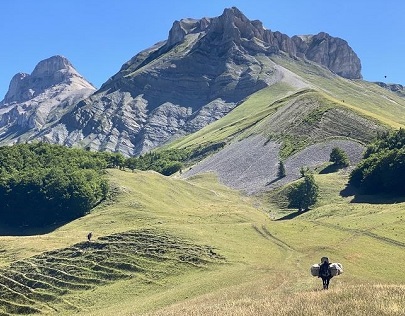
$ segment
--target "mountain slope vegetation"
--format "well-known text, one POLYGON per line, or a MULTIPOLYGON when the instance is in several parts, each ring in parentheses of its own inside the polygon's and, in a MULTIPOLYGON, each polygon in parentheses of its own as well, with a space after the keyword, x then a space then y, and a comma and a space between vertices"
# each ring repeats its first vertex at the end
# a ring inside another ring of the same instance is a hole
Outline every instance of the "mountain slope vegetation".
MULTIPOLYGON (((187 19, 174 22, 168 39, 136 55, 94 95, 61 110, 58 106, 49 113, 56 111, 34 138, 87 148, 83 151, 43 143, 23 144, 0 148, 0 216, 0 315, 13 315, 41 313, 52 315, 266 315, 402 315, 405 304, 404 270, 399 267, 405 248, 403 197, 372 196, 348 184, 350 171, 357 166, 363 176, 377 165, 377 161, 398 162, 402 173, 403 141, 392 138, 368 148, 369 162, 360 162, 367 147, 377 135, 405 127, 405 98, 378 85, 361 80, 360 62, 346 42, 323 33, 314 36, 292 37, 265 29, 259 21, 251 21, 233 7, 215 19, 187 19), (304 212, 288 208, 288 191, 307 168, 312 171, 319 194, 315 204, 304 212), (309 268, 323 256, 343 264, 344 274, 332 279, 330 291, 320 291, 320 281, 310 275, 309 268), (340 170, 329 168, 330 153, 336 147, 348 156, 349 166, 340 170), (323 42, 339 46, 344 62, 336 68, 338 58, 318 44, 323 42), (281 160, 285 168, 285 177, 276 175, 281 160), (316 62, 319 55, 328 57, 328 63, 316 62), (35 222, 34 227, 26 227, 28 218, 35 222), (86 240, 90 231, 94 238, 86 240)), ((4 139, 17 141, 11 129, 4 139)), ((9 103, 6 111, 14 109, 9 103)))
POLYGON ((3 223, 17 227, 39 227, 71 220, 84 215, 99 202, 106 198, 108 191, 108 184, 101 172, 108 166, 111 155, 107 154, 87 152, 81 149, 71 149, 61 146, 39 143, 34 144, 22 144, 11 146, 0 147, 0 197, 2 202, 0 206, 0 215, 3 223))
POLYGON ((13 290, 8 298, 3 299, 3 312, 12 314, 15 308, 22 308, 24 301, 14 301, 19 288, 28 292, 19 297, 23 300, 55 295, 58 289, 68 291, 56 300, 46 300, 46 306, 38 304, 32 306, 49 314, 67 315, 74 311, 80 315, 139 315, 147 312, 154 315, 221 313, 227 315, 255 315, 258 311, 278 315, 292 314, 294 309, 322 311, 324 297, 335 297, 327 307, 332 314, 351 309, 360 316, 363 307, 373 315, 401 315, 394 308, 404 305, 405 289, 401 283, 404 272, 391 262, 400 262, 405 244, 401 228, 405 217, 403 203, 390 205, 350 203, 352 197, 340 195, 348 178, 344 173, 315 175, 320 191, 320 199, 312 210, 294 218, 283 220, 283 212, 262 199, 248 198, 217 183, 212 175, 197 176, 187 181, 163 176, 153 172, 128 172, 112 169, 107 172, 118 193, 113 203, 99 205, 93 212, 50 233, 33 237, 0 237, 2 278, 9 278, 5 286, 13 290), (324 255, 342 263, 345 270, 344 274, 333 279, 328 293, 320 291, 320 281, 309 274, 309 267, 324 255), (291 306, 278 309, 292 295, 300 298, 291 302, 291 306), (95 239, 85 243, 86 234, 92 229, 95 239), (171 257, 169 249, 165 250, 165 243, 169 243, 177 255, 171 257), (365 300, 375 294, 375 302, 365 307, 365 300), (35 270, 19 269, 23 261, 35 270), (4 301, 10 301, 21 306, 14 307, 4 301), (130 253, 126 247, 134 247, 135 253, 130 253), (59 287, 63 282, 71 284, 66 287, 59 287))

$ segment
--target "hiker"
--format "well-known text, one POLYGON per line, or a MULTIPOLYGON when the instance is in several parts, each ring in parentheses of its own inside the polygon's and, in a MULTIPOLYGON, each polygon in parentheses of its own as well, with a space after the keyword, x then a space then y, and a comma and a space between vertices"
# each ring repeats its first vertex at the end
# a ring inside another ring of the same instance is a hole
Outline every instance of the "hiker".
POLYGON ((330 280, 333 276, 332 275, 331 270, 329 266, 329 259, 326 257, 322 257, 321 259, 321 263, 319 267, 319 273, 318 277, 322 278, 323 284, 323 290, 328 289, 329 284, 330 280))
POLYGON ((92 232, 90 232, 87 236, 89 242, 91 240, 92 236, 92 232))

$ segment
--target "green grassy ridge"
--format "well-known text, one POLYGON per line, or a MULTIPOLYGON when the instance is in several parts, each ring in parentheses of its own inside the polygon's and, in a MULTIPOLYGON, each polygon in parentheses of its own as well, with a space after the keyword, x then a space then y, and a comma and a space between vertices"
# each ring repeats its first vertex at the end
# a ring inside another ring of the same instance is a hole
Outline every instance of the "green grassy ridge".
POLYGON ((300 76, 312 85, 314 89, 324 92, 328 97, 346 107, 394 128, 405 127, 405 121, 403 113, 405 107, 405 99, 396 94, 373 83, 362 80, 352 80, 343 78, 333 74, 329 71, 321 66, 311 63, 297 60, 291 61, 290 59, 278 56, 273 56, 272 59, 275 63, 279 64, 300 76))
POLYGON ((255 132, 264 134, 269 139, 282 143, 280 154, 281 158, 286 158, 310 145, 328 140, 332 138, 341 138, 348 139, 364 143, 370 142, 383 128, 361 115, 355 115, 352 111, 348 110, 340 104, 326 97, 323 93, 311 89, 305 91, 290 100, 281 107, 273 114, 268 116, 259 123, 255 128, 255 132))
POLYGON ((283 144, 280 153, 282 159, 314 143, 324 141, 331 137, 344 137, 366 143, 375 138, 377 132, 392 128, 397 128, 405 126, 404 112, 405 106, 405 99, 390 91, 375 84, 361 80, 351 80, 339 77, 328 70, 316 64, 302 61, 292 61, 288 58, 273 56, 271 60, 292 72, 308 84, 308 88, 298 89, 287 83, 288 80, 276 83, 253 94, 224 117, 197 132, 177 140, 163 148, 193 148, 200 145, 231 141, 233 139, 242 139, 254 134, 262 134, 283 144), (287 111, 288 108, 294 108, 289 115, 280 121, 278 112, 287 111), (292 117, 297 118, 297 122, 291 122, 292 117))
POLYGON ((282 82, 280 82, 263 89, 253 94, 224 117, 214 122, 202 129, 190 135, 175 141, 168 146, 171 148, 181 148, 208 143, 223 141, 233 137, 248 129, 256 124, 265 117, 273 112, 284 102, 284 98, 296 93, 296 89, 282 82))
MULTIPOLYGON (((352 197, 341 197, 340 192, 345 189, 348 174, 342 173, 314 175, 322 193, 319 204, 312 210, 290 220, 280 221, 271 220, 269 214, 281 211, 267 201, 244 196, 218 183, 213 174, 200 175, 186 181, 172 177, 165 177, 153 172, 127 172, 116 170, 108 170, 109 178, 120 189, 114 203, 97 207, 91 214, 57 229, 50 234, 27 237, 0 237, 0 247, 10 246, 6 255, 28 258, 34 248, 38 246, 37 254, 40 258, 41 249, 48 248, 48 252, 82 242, 88 231, 92 229, 98 238, 95 246, 107 236, 114 236, 119 232, 144 230, 163 231, 177 239, 189 241, 192 245, 210 245, 218 253, 226 258, 226 264, 211 264, 203 269, 190 268, 176 274, 171 272, 172 266, 161 261, 153 268, 163 276, 158 280, 147 278, 125 278, 104 284, 87 284, 92 290, 73 289, 62 296, 66 301, 53 305, 59 312, 48 312, 67 316, 73 311, 79 315, 133 315, 162 310, 169 306, 188 308, 197 300, 197 310, 209 310, 212 302, 216 300, 221 311, 231 313, 233 304, 247 303, 253 308, 258 308, 262 297, 278 297, 272 305, 282 302, 284 295, 313 295, 315 301, 321 298, 320 281, 310 276, 309 267, 324 255, 343 264, 346 273, 332 280, 332 289, 346 289, 361 284, 401 284, 404 274, 393 262, 400 262, 403 252, 404 236, 394 236, 402 226, 401 217, 405 216, 404 203, 388 204, 351 203, 352 197), (241 293, 247 294, 243 300, 239 301, 241 293), (364 262, 370 262, 369 268, 364 268, 364 262), (395 240, 397 244, 388 241, 395 240)), ((88 263, 96 260, 79 261, 61 251, 61 257, 54 261, 58 268, 75 266, 88 276, 88 263)), ((98 279, 116 267, 107 266, 90 279, 98 279)), ((152 267, 146 262, 137 262, 135 266, 152 267)), ((117 257, 119 262, 127 262, 128 258, 123 255, 117 257)), ((53 278, 41 278, 42 284, 50 283, 53 278)), ((380 292, 379 303, 386 298, 384 292, 380 292)), ((396 305, 404 302, 395 297, 396 305)), ((115 242, 117 238, 106 237, 111 242, 115 242)), ((338 305, 331 303, 336 312, 338 305)))
POLYGON ((155 282, 172 274, 179 274, 191 267, 200 268, 209 263, 220 262, 224 259, 210 247, 194 245, 184 240, 163 233, 156 230, 143 230, 120 233, 101 237, 95 241, 79 243, 67 248, 46 252, 39 255, 15 262, 0 271, 0 294, 2 299, 14 304, 0 304, 4 311, 10 314, 29 314, 40 310, 48 311, 49 307, 63 305, 63 297, 78 295, 82 291, 90 290, 97 286, 106 285, 124 279, 135 278, 140 282, 155 282))
MULTIPOLYGON (((255 134, 262 134, 269 138, 283 143, 281 156, 286 157, 311 144, 324 141, 331 137, 345 137, 367 143, 375 137, 378 132, 388 128, 401 126, 392 120, 397 111, 403 111, 402 105, 395 107, 394 116, 388 115, 383 116, 371 113, 375 106, 374 103, 368 107, 362 103, 351 103, 338 98, 340 92, 331 91, 316 87, 297 90, 282 81, 272 86, 263 89, 250 96, 245 101, 224 117, 197 132, 175 141, 163 148, 192 148, 202 144, 206 144, 229 141, 235 138, 242 139, 255 134), (283 116, 283 111, 290 114, 283 116)), ((327 78, 320 76, 321 80, 329 80, 328 84, 333 86, 334 80, 340 80, 329 74, 327 78)), ((353 82, 347 80, 343 82, 353 89, 353 82)), ((385 96, 381 95, 381 100, 386 101, 385 96)), ((373 102, 377 102, 378 98, 374 96, 373 102)), ((327 72, 323 69, 318 69, 319 72, 327 72)), ((364 102, 372 102, 365 98, 364 102)), ((354 102, 360 102, 357 98, 354 102)), ((405 103, 398 97, 400 102, 405 103)))

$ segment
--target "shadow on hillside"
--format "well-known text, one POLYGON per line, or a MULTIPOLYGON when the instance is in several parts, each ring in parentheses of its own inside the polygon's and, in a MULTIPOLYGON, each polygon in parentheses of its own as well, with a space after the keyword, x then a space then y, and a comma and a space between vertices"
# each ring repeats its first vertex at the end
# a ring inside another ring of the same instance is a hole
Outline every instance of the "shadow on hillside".
POLYGON ((357 193, 358 195, 358 190, 353 186, 349 184, 348 183, 344 189, 340 191, 340 195, 343 197, 348 197, 352 196, 354 197, 357 193))
POLYGON ((1 225, 0 228, 0 236, 4 237, 5 236, 27 236, 42 235, 50 233, 62 226, 70 222, 71 221, 66 221, 64 222, 54 223, 54 224, 41 227, 19 226, 15 226, 1 225))
POLYGON ((378 194, 370 195, 362 194, 354 187, 349 184, 339 193, 343 197, 348 197, 352 196, 354 198, 349 203, 359 203, 380 204, 392 204, 405 202, 405 196, 399 196, 383 194, 378 194))
POLYGON ((295 218, 311 210, 309 209, 307 210, 293 212, 278 219, 275 220, 277 221, 290 220, 295 218))
POLYGON ((333 164, 327 166, 318 173, 320 174, 328 174, 337 172, 339 169, 339 167, 333 164))
POLYGON ((268 186, 272 184, 277 182, 278 181, 282 179, 282 177, 278 177, 266 183, 266 186, 268 186))
POLYGON ((359 203, 380 204, 392 204, 405 202, 405 197, 403 196, 383 195, 355 195, 351 203, 359 203))

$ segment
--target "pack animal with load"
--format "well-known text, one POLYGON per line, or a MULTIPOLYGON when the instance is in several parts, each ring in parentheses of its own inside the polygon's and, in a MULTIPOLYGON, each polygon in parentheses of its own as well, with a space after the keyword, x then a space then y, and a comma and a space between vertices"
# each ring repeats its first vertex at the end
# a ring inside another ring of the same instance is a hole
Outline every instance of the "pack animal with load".
MULTIPOLYGON (((329 266, 331 272, 331 276, 337 276, 343 273, 343 268, 341 263, 330 263, 329 266)), ((311 275, 317 277, 319 276, 320 264, 314 264, 313 266, 312 264, 310 271, 311 271, 311 275)))
POLYGON ((326 257, 322 257, 321 259, 321 263, 312 265, 310 270, 312 275, 318 277, 322 278, 323 284, 323 289, 328 289, 329 285, 330 279, 343 273, 343 268, 341 264, 339 263, 329 263, 329 259, 326 257))

